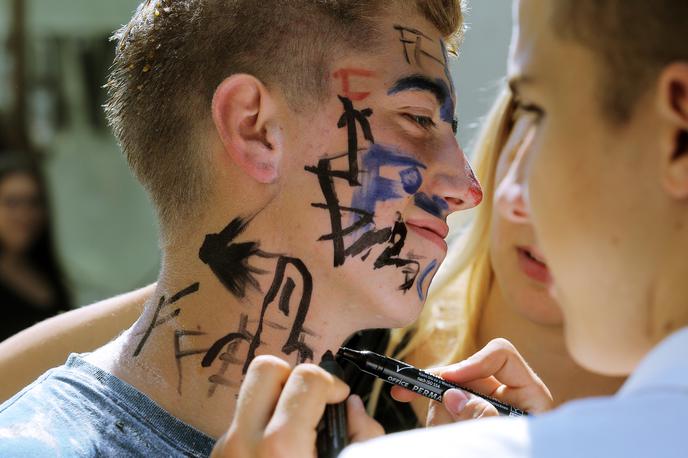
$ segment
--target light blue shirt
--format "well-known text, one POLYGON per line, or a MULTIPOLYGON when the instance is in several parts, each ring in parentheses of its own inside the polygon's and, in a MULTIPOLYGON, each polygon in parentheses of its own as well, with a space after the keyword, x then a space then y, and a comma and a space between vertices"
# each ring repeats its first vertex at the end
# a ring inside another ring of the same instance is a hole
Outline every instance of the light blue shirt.
POLYGON ((208 457, 212 449, 214 440, 169 414, 149 398, 118 378, 90 364, 77 355, 71 355, 65 365, 51 370, 5 403, 0 406, 0 458, 83 457, 208 457))
POLYGON ((591 398, 570 402, 546 414, 528 418, 497 418, 465 422, 452 425, 391 435, 362 444, 349 447, 339 458, 387 457, 458 458, 489 457, 512 458, 637 457, 688 458, 688 328, 684 328, 663 341, 646 357, 617 394, 610 397, 591 398))

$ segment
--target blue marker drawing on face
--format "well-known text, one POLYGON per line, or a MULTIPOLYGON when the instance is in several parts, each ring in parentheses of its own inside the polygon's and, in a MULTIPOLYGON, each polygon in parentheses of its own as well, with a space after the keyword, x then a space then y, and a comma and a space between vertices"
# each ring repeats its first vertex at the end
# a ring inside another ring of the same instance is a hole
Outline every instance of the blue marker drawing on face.
POLYGON ((454 123, 455 105, 449 88, 444 80, 440 78, 436 79, 436 83, 442 87, 445 95, 441 102, 440 115, 442 120, 448 123, 454 123))
POLYGON ((400 171, 399 173, 402 185, 405 192, 410 195, 415 194, 420 188, 422 184, 423 180, 420 171, 417 167, 413 167, 400 171))
POLYGON ((449 205, 444 199, 439 196, 435 195, 431 197, 424 193, 417 193, 414 197, 414 202, 416 206, 429 213, 439 218, 443 218, 445 212, 449 211, 449 205))
MULTIPOLYGON (((378 203, 401 198, 406 194, 410 195, 416 192, 422 184, 422 176, 420 170, 427 168, 424 164, 409 155, 379 144, 374 144, 362 157, 361 186, 357 188, 353 195, 351 207, 373 214, 378 203), (399 172, 400 180, 395 180, 381 176, 382 167, 397 167, 403 169, 399 172)), ((369 229, 370 224, 359 231, 369 229)))
POLYGON ((434 270, 437 265, 437 260, 433 260, 421 273, 418 278, 416 283, 417 291, 418 295, 421 300, 425 299, 423 292, 423 285, 426 279, 430 273, 434 270))
POLYGON ((435 97, 440 105, 440 116, 443 121, 454 125, 455 104, 452 96, 454 92, 443 79, 439 78, 432 80, 426 76, 421 74, 417 74, 402 78, 396 82, 388 92, 388 95, 394 95, 404 91, 426 91, 432 93, 435 97))

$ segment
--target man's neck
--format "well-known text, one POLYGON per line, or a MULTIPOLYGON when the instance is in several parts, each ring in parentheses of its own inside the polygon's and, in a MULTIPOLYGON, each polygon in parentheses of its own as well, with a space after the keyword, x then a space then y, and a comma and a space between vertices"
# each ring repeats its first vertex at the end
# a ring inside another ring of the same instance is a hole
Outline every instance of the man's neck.
POLYGON ((547 326, 533 322, 517 312, 504 296, 496 280, 491 290, 479 324, 477 345, 481 348, 494 338, 503 337, 511 341, 549 388, 557 405, 569 400, 586 396, 596 396, 615 393, 623 382, 623 378, 606 377, 586 371, 574 361, 566 347, 562 326, 547 326))
POLYGON ((89 356, 90 361, 119 377, 150 397, 174 416, 213 437, 218 437, 225 432, 231 421, 239 388, 249 363, 257 355, 269 354, 277 356, 294 365, 304 361, 318 363, 327 350, 335 352, 347 337, 357 330, 347 325, 346 317, 337 315, 338 305, 317 289, 309 275, 297 259, 265 253, 251 259, 250 264, 256 284, 232 277, 223 265, 191 258, 183 267, 169 265, 163 270, 156 289, 140 319, 118 339, 89 356))

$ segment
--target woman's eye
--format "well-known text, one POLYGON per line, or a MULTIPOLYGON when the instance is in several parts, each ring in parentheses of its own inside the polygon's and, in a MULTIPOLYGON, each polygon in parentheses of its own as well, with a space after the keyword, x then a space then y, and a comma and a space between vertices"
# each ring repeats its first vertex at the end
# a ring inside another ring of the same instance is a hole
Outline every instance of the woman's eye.
POLYGON ((436 125, 432 118, 427 116, 408 114, 404 114, 405 117, 415 123, 421 127, 425 129, 435 128, 436 125))
POLYGON ((513 114, 513 121, 517 120, 524 115, 532 117, 535 123, 539 123, 541 121, 545 114, 544 110, 540 107, 536 105, 517 101, 513 114))

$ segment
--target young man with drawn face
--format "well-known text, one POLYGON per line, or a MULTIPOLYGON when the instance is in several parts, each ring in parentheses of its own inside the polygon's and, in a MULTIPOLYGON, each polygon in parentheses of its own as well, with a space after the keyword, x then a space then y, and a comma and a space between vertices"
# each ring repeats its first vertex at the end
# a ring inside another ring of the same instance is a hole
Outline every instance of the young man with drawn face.
MULTIPOLYGON (((2 442, 1 451, 30 450, 38 453, 206 455, 233 418, 237 393, 250 363, 257 355, 274 355, 290 364, 319 362, 325 352, 336 350, 350 334, 365 328, 403 326, 419 314, 430 282, 446 253, 446 217, 453 211, 471 208, 481 201, 481 190, 455 138, 454 106, 456 99, 448 65, 448 49, 462 25, 459 1, 230 1, 164 0, 143 3, 132 20, 118 35, 117 56, 108 87, 111 95, 106 111, 133 170, 149 192, 159 214, 163 263, 155 296, 138 322, 112 343, 84 357, 72 357, 65 366, 35 384, 0 409, 0 435, 16 439, 2 442)), ((358 410, 351 415, 362 437, 380 428, 358 410)), ((324 380, 317 368, 304 366, 302 378, 324 380)), ((328 381, 342 392, 342 384, 328 381)))

